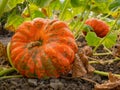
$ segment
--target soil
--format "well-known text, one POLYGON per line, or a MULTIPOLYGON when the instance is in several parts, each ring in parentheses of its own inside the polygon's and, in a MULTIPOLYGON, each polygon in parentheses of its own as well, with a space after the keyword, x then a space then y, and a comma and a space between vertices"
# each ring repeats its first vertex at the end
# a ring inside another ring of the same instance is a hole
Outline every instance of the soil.
MULTIPOLYGON (((97 83, 104 83, 104 82, 109 79, 105 76, 102 76, 94 73, 86 75, 84 78, 72 78, 72 76, 70 72, 67 76, 62 76, 59 78, 40 79, 33 79, 24 77, 20 78, 14 78, 4 79, 0 79, 0 90, 94 90, 94 85, 97 83)), ((117 73, 119 74, 120 72, 120 61, 117 61, 112 63, 106 64, 92 64, 92 65, 95 69, 108 72, 117 73)), ((8 32, 5 32, 0 35, 0 42, 2 42, 5 46, 9 42, 13 34, 12 34, 8 32)), ((99 60, 109 60, 115 58, 111 55, 106 55, 102 56, 92 56, 90 57, 99 60)), ((83 36, 81 36, 77 42, 79 46, 79 48, 84 47, 82 46, 86 45, 86 42, 83 36)), ((0 60, 0 65, 6 66, 10 66, 8 61, 1 57, 0 60)), ((99 52, 104 52, 104 50, 102 46, 96 51, 99 52)), ((14 72, 9 74, 10 75, 15 75, 20 73, 14 72)))

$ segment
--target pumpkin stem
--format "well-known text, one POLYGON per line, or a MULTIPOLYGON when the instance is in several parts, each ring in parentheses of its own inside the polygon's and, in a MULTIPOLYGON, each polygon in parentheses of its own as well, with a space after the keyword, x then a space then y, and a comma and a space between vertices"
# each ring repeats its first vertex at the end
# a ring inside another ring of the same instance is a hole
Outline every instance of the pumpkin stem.
POLYGON ((41 46, 42 44, 42 40, 40 40, 38 41, 32 42, 27 45, 27 48, 30 49, 36 46, 41 46))

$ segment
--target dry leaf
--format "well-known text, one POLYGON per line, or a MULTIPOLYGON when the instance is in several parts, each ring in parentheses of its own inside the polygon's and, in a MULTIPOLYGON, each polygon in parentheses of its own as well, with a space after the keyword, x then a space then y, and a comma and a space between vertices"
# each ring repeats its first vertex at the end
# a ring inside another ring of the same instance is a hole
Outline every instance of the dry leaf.
POLYGON ((95 70, 88 62, 88 57, 86 56, 91 56, 92 55, 92 51, 91 47, 87 46, 85 46, 79 49, 77 54, 75 56, 75 60, 73 64, 72 75, 74 77, 79 77, 84 76, 88 73, 90 73, 94 71, 95 70))
POLYGON ((84 49, 80 49, 82 50, 79 50, 78 54, 82 62, 88 73, 90 73, 94 71, 95 70, 88 62, 88 57, 87 57, 85 52, 84 49))
POLYGON ((84 76, 87 72, 81 60, 77 54, 75 56, 75 60, 73 64, 72 73, 72 77, 79 77, 84 76))
POLYGON ((80 51, 75 55, 75 60, 73 64, 72 76, 75 77, 80 77, 86 75, 88 73, 90 73, 94 71, 95 69, 88 63, 88 59, 86 55, 82 49, 78 50, 80 51))
POLYGON ((115 76, 111 73, 109 75, 109 80, 103 84, 96 84, 95 86, 95 90, 120 90, 120 78, 119 78, 115 76))
POLYGON ((89 46, 84 46, 82 49, 84 52, 86 56, 92 56, 93 55, 92 48, 89 46))
POLYGON ((113 54, 116 58, 116 56, 119 57, 120 57, 120 44, 116 44, 113 49, 113 54))
POLYGON ((48 17, 49 16, 46 9, 44 8, 42 8, 41 11, 44 15, 48 17))

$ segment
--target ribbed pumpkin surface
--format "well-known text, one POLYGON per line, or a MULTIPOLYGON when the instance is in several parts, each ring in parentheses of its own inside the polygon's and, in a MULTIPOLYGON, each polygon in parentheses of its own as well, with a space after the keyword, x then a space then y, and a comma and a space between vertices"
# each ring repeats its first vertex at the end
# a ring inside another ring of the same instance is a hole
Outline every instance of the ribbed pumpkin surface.
POLYGON ((93 29, 93 30, 97 35, 97 36, 102 38, 102 37, 106 36, 109 31, 109 26, 107 25, 108 24, 103 21, 99 19, 95 18, 91 18, 87 20, 86 20, 85 24, 86 22, 86 24, 91 26, 93 29))
POLYGON ((11 40, 10 51, 12 62, 15 67, 21 74, 26 76, 29 77, 33 77, 42 78, 47 76, 48 77, 58 77, 62 74, 66 74, 67 73, 71 70, 71 66, 74 60, 75 53, 77 52, 77 46, 73 35, 66 24, 64 22, 57 20, 53 20, 37 18, 32 21, 25 22, 21 25, 20 25, 18 29, 14 35, 11 40))

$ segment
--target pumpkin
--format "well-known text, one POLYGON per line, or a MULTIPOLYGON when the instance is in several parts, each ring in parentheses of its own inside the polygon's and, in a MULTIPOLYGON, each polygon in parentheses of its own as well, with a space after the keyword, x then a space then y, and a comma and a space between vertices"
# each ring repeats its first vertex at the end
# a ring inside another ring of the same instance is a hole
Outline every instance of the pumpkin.
POLYGON ((72 65, 72 64, 74 61, 75 54, 77 51, 78 50, 77 45, 75 41, 74 36, 70 30, 65 22, 57 20, 44 19, 40 18, 33 19, 35 20, 25 22, 20 25, 15 33, 11 39, 10 50, 10 55, 11 61, 13 65, 23 76, 36 78, 53 77, 58 77, 61 75, 67 74, 71 69, 72 65))
MULTIPOLYGON (((108 24, 103 21, 99 19, 93 18, 89 18, 91 19, 87 19, 85 22, 85 24, 90 26, 90 28, 91 26, 93 30, 90 30, 94 32, 95 32, 97 36, 102 38, 107 35, 107 34, 109 31, 109 26, 107 25, 108 24)), ((86 36, 87 32, 84 30, 83 31, 83 32, 86 36)))

